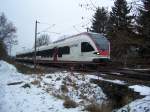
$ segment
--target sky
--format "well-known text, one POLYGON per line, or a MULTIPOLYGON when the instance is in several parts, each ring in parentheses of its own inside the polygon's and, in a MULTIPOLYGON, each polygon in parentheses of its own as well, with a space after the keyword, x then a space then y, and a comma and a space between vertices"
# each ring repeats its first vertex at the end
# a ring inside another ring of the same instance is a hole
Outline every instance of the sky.
POLYGON ((113 4, 113 0, 0 0, 0 13, 4 13, 8 19, 10 21, 16 26, 17 30, 17 35, 18 45, 14 46, 12 50, 12 54, 14 55, 26 49, 30 49, 33 48, 34 44, 35 26, 35 22, 36 20, 40 22, 37 26, 37 29, 39 33, 38 36, 41 34, 45 33, 49 34, 50 38, 50 40, 54 41, 64 36, 64 35, 67 36, 77 34, 81 32, 85 32, 86 31, 86 27, 90 27, 92 18, 95 11, 94 12, 94 7, 97 6, 101 7, 102 6, 106 7, 109 11, 113 4), (87 4, 92 4, 87 7, 84 6, 87 4), (82 3, 82 8, 81 6, 82 3))

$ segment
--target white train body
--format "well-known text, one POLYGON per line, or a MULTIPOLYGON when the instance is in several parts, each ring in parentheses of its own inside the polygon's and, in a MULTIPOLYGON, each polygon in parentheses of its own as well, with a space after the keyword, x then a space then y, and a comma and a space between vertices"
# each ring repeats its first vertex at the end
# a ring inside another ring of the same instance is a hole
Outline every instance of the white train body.
MULTIPOLYGON (((95 33, 89 33, 85 32, 77 35, 72 36, 68 38, 54 42, 49 45, 40 47, 37 48, 36 57, 37 60, 44 61, 46 60, 50 62, 65 62, 63 63, 70 62, 100 62, 103 60, 109 60, 110 58, 110 44, 108 40, 103 36, 101 34, 95 33)), ((32 60, 34 59, 34 49, 30 50, 31 51, 21 53, 16 55, 16 59, 21 60, 21 59, 32 60)))

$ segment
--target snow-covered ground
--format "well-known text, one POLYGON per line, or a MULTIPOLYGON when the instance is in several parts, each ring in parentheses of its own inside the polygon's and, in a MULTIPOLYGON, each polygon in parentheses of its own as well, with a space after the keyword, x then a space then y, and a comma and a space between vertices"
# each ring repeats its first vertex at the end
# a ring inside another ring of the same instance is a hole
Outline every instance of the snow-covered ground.
POLYGON ((117 111, 118 112, 150 112, 150 96, 146 96, 145 98, 136 100, 125 106, 117 111))
POLYGON ((64 108, 63 105, 63 100, 59 100, 59 99, 50 95, 45 91, 40 88, 33 85, 32 84, 30 88, 23 88, 22 86, 26 83, 31 83, 29 82, 35 78, 32 76, 24 75, 20 73, 18 73, 15 67, 3 61, 0 61, 0 112, 78 112, 82 109, 81 108, 69 109, 64 108), (19 81, 23 81, 23 83, 18 85, 8 85, 9 83, 16 82, 21 82, 19 81))
POLYGON ((90 84, 89 82, 89 78, 81 75, 78 75, 67 77, 71 74, 67 72, 48 74, 41 76, 40 77, 35 74, 31 75, 27 75, 19 73, 17 71, 15 67, 3 61, 0 61, 0 112, 79 112, 83 110, 83 105, 89 104, 91 102, 97 102, 102 103, 106 98, 105 94, 103 92, 100 87, 99 87, 94 84, 90 84), (70 108, 70 109, 63 107, 64 99, 59 99, 58 96, 67 96, 78 104, 79 104, 79 106, 75 108, 70 108), (41 83, 37 84, 32 84, 30 83, 35 81, 39 81, 41 83), (26 88, 22 87, 24 84, 28 84, 31 86, 26 88), (66 86, 67 90, 66 92, 61 89, 65 86, 66 86), (23 82, 19 84, 11 85, 11 84, 17 82, 23 82))
MULTIPOLYGON (((65 71, 63 72, 59 72, 47 74, 41 74, 40 76, 35 74, 31 75, 29 75, 18 73, 15 67, 3 61, 0 61, 0 112, 79 112, 83 112, 84 106, 95 102, 100 104, 104 102, 107 98, 105 94, 103 93, 102 89, 95 84, 91 84, 90 81, 91 78, 97 79, 104 80, 102 77, 98 77, 90 75, 86 75, 78 73, 70 74, 71 73, 65 71), (74 100, 78 105, 76 108, 66 108, 63 106, 64 100, 67 98, 74 100), (27 88, 22 87, 26 84, 29 84, 30 87, 25 87, 27 88), (14 82, 18 82, 18 84, 12 85, 14 82)), ((136 91, 141 93, 141 95, 145 95, 145 98, 136 100, 132 102, 128 105, 117 111, 120 112, 126 112, 125 110, 129 109, 132 112, 150 112, 150 87, 148 87, 140 85, 134 85, 129 87, 132 88, 136 91)), ((124 84, 126 84, 123 82, 118 80, 105 80, 107 81, 115 83, 124 84)))

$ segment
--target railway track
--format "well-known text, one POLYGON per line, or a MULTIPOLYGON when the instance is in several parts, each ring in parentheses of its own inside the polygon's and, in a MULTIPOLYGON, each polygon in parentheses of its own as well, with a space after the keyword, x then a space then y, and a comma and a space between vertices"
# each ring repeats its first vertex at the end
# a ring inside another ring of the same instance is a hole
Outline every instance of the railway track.
POLYGON ((44 64, 40 65, 37 66, 43 67, 46 71, 51 71, 53 67, 57 69, 54 70, 65 71, 63 70, 69 71, 73 73, 74 72, 80 72, 89 73, 93 75, 95 75, 108 79, 112 79, 112 80, 116 79, 127 82, 128 83, 132 85, 133 84, 143 84, 149 86, 150 86, 150 70, 148 70, 144 71, 146 70, 141 71, 143 70, 128 69, 116 68, 112 66, 104 65, 106 66, 100 66, 95 69, 94 67, 75 67, 60 65, 62 64, 58 65, 58 64, 54 66, 47 64, 44 64), (102 74, 106 74, 107 75, 102 75, 102 74))
POLYGON ((84 72, 86 73, 87 72, 93 75, 94 75, 105 78, 106 79, 116 80, 117 79, 125 82, 129 85, 138 84, 142 84, 148 86, 150 86, 150 70, 142 71, 143 70, 138 71, 140 70, 125 69, 117 68, 112 67, 114 68, 109 67, 105 66, 107 67, 101 67, 97 69, 75 69, 72 71, 84 72))

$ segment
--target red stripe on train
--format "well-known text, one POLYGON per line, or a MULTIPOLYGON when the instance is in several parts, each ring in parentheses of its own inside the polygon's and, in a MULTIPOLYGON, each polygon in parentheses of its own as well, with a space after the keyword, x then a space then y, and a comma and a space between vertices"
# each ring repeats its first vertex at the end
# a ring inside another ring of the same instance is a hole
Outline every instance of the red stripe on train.
POLYGON ((109 56, 109 51, 103 51, 101 50, 99 51, 100 55, 105 56, 109 56))

